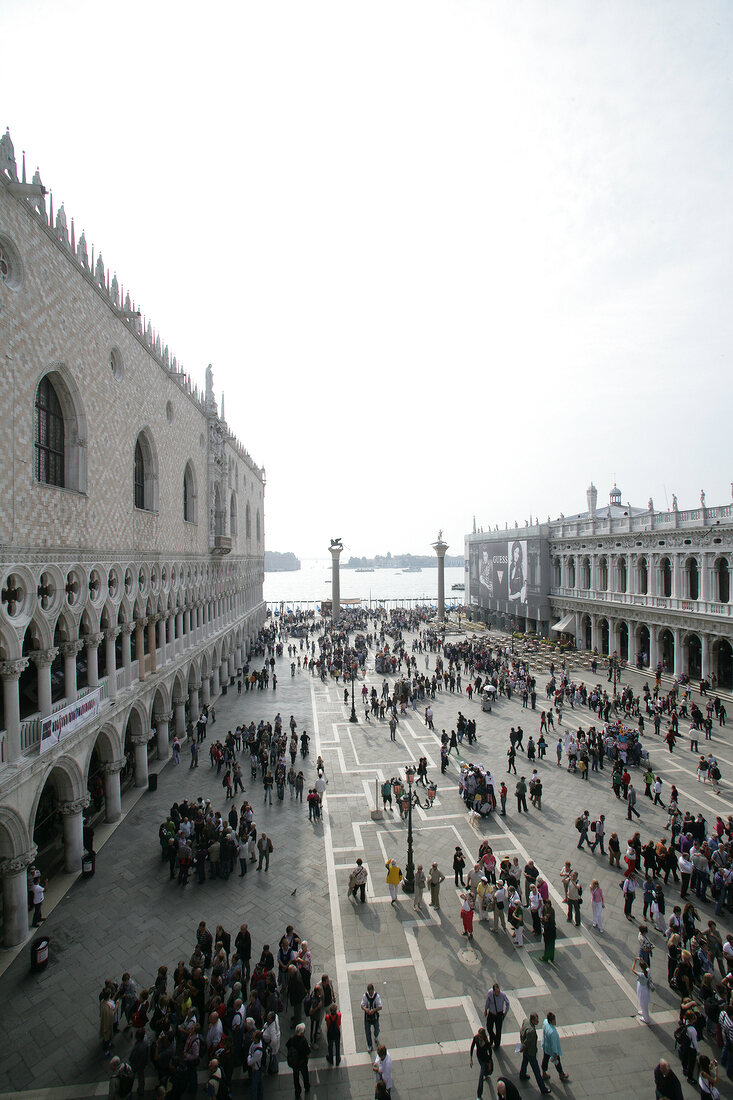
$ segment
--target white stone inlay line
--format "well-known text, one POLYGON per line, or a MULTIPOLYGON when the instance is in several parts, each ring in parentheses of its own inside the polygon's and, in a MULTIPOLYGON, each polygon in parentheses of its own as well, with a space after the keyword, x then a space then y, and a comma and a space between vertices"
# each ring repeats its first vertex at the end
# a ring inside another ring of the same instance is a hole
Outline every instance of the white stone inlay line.
MULTIPOLYGON (((336 978, 342 1018, 342 1037, 344 1053, 348 1055, 356 1051, 354 1024, 352 1011, 347 963, 344 945, 344 938, 340 907, 340 903, 332 840, 330 817, 328 813, 323 813, 323 819, 325 864, 329 895, 329 903, 334 943, 334 953, 336 972, 336 978)), ((320 738, 320 729, 313 686, 311 684, 311 696, 314 738, 318 755, 321 751, 320 738)), ((326 793, 325 802, 329 798, 326 793)))

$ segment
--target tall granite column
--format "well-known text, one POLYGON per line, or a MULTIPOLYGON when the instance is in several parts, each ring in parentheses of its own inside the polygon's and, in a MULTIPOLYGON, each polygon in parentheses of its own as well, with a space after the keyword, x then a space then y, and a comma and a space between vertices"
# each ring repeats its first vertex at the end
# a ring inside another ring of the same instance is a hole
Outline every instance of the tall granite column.
POLYGON ((332 558, 332 622, 335 623, 340 616, 340 584, 339 563, 340 555, 343 549, 340 539, 332 540, 329 548, 332 558))
POLYGON ((438 561, 438 622, 445 622, 445 591, 444 568, 444 560, 448 545, 444 541, 442 535, 442 531, 439 531, 438 538, 432 545, 437 555, 438 561))

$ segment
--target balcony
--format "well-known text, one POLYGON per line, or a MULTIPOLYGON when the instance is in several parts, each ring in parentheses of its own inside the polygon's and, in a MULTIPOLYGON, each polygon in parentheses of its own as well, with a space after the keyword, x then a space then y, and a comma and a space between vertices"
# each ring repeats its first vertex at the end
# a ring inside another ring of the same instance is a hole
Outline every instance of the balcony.
POLYGON ((628 607, 650 607, 671 611, 685 612, 727 618, 733 617, 733 604, 683 598, 637 593, 620 593, 611 591, 554 586, 549 589, 550 598, 570 599, 576 601, 586 601, 601 602, 628 607))
POLYGON ((211 548, 211 552, 216 555, 222 556, 230 553, 232 549, 233 541, 230 536, 216 534, 213 539, 213 543, 211 548))

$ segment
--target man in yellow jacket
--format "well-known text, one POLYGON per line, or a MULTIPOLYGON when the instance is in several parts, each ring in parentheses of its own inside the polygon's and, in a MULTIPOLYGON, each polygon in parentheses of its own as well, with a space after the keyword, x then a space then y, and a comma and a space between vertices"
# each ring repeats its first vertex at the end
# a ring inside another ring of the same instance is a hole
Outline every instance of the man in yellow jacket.
POLYGON ((397 900, 397 887, 403 877, 402 871, 397 865, 394 860, 388 860, 385 865, 387 870, 386 881, 391 897, 391 904, 394 905, 397 900))

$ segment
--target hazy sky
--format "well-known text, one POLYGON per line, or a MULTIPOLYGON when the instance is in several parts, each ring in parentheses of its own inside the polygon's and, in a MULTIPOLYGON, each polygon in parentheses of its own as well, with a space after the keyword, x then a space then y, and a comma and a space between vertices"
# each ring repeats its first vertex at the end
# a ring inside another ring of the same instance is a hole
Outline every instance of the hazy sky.
POLYGON ((414 0, 270 0, 211 4, 5 1, 2 5, 4 118, 16 146, 82 230, 199 384, 210 361, 231 428, 267 472, 266 537, 269 548, 313 555, 339 534, 349 554, 426 550, 441 526, 454 553, 471 527, 582 510, 591 478, 603 503, 614 480, 631 503, 696 507, 703 487, 710 505, 730 502, 732 229, 733 6, 718 2, 414 0))

